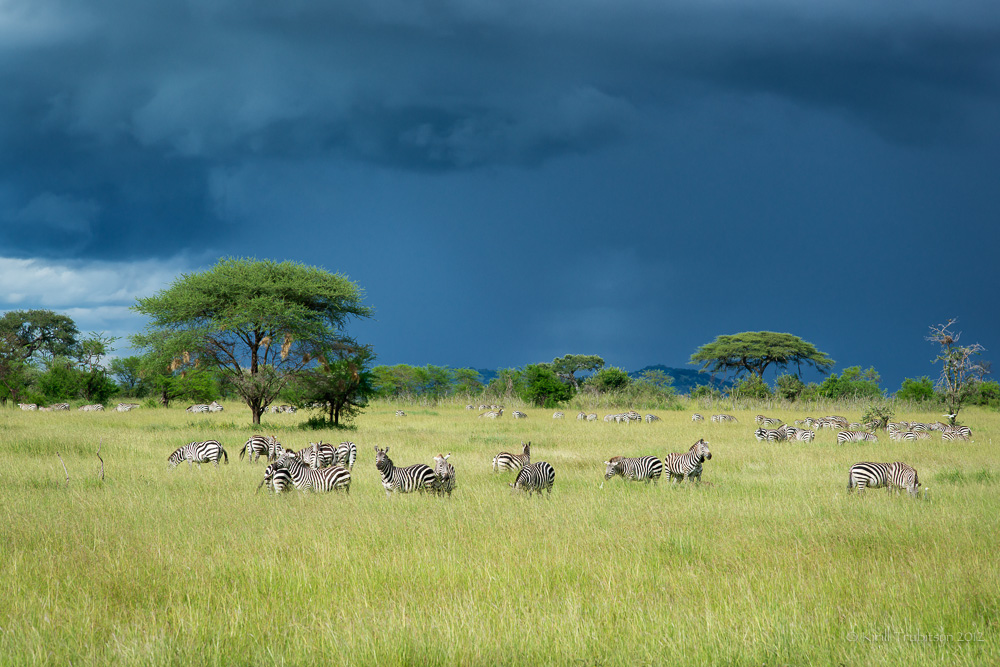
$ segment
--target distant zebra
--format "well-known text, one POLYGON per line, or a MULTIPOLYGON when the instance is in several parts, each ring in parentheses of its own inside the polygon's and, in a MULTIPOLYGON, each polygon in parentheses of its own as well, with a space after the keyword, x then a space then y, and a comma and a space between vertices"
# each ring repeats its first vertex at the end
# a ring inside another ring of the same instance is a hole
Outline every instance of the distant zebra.
POLYGON ((837 433, 837 444, 843 444, 846 442, 863 442, 867 441, 874 442, 878 442, 878 438, 875 434, 864 431, 858 431, 844 430, 837 433))
POLYGON ((598 415, 595 413, 588 413, 586 417, 587 422, 588 421, 595 421, 598 419, 598 415))
POLYGON ((972 435, 970 427, 965 426, 959 427, 950 427, 947 429, 942 431, 942 441, 954 441, 956 440, 967 441, 971 440, 972 435))
POLYGON ((713 458, 707 444, 703 439, 699 439, 686 453, 669 453, 664 459, 664 466, 670 477, 671 483, 678 481, 682 482, 688 478, 701 482, 702 467, 703 461, 713 458))
POLYGON ((186 459, 189 463, 189 467, 192 463, 198 463, 200 468, 202 462, 214 462, 217 467, 221 458, 225 457, 225 463, 228 464, 228 455, 220 443, 215 440, 200 442, 192 442, 177 449, 168 457, 169 468, 175 467, 186 459))
POLYGON ((209 406, 206 404, 197 404, 189 406, 187 409, 186 407, 186 412, 193 413, 205 413, 209 412, 209 406))
POLYGON ((711 421, 714 423, 718 423, 731 422, 738 423, 738 419, 731 415, 725 414, 716 414, 711 417, 711 421))
POLYGON ((760 427, 755 431, 754 435, 758 441, 778 442, 787 440, 787 428, 783 426, 778 429, 767 429, 760 427))
POLYGON ((53 411, 67 411, 70 409, 70 405, 67 403, 57 403, 50 406, 53 411))
POLYGON ((392 461, 387 455, 388 447, 381 449, 375 446, 376 460, 376 467, 380 473, 387 497, 391 497, 392 492, 407 493, 414 491, 435 491, 436 477, 433 470, 425 464, 416 464, 403 468, 395 467, 392 461))
POLYGON ((811 442, 815 440, 816 432, 813 430, 803 428, 787 427, 786 432, 787 438, 789 441, 793 440, 811 442))
POLYGON ((495 419, 501 417, 503 413, 503 409, 501 408, 497 410, 493 410, 480 414, 479 417, 481 418, 485 417, 486 418, 495 419))
POLYGON ((698 413, 694 413, 690 419, 694 422, 704 421, 704 416, 698 413))
POLYGON ((931 424, 918 422, 911 422, 909 426, 909 431, 920 432, 924 432, 934 430, 931 424))
POLYGON ((357 448, 354 442, 341 442, 336 449, 336 455, 335 464, 343 466, 350 470, 352 470, 357 458, 357 448))
POLYGON ((783 424, 783 420, 776 418, 771 418, 760 414, 755 417, 755 422, 759 425, 765 427, 775 425, 779 425, 783 424))
POLYGON ((119 403, 115 408, 117 412, 128 412, 140 406, 140 404, 128 403, 119 403))
POLYGON ((520 470, 514 482, 508 485, 515 491, 525 491, 530 496, 532 492, 536 492, 540 495, 547 490, 550 496, 554 485, 555 473, 553 468, 549 463, 542 461, 533 464, 529 464, 520 470))
POLYGON ((502 452, 495 456, 493 460, 493 471, 498 472, 505 470, 511 470, 518 471, 530 463, 530 452, 531 442, 526 443, 522 443, 522 454, 517 455, 506 452, 502 452))
POLYGON ((920 484, 916 470, 907 464, 901 462, 885 463, 862 462, 852 466, 849 471, 848 492, 853 492, 856 488, 859 494, 863 494, 866 487, 876 488, 885 487, 898 493, 899 489, 906 489, 914 498, 918 494, 920 484))
POLYGON ((28 404, 18 403, 18 407, 22 410, 27 411, 37 411, 38 405, 34 403, 28 404))
POLYGON ((101 404, 94 404, 90 405, 84 405, 77 409, 80 411, 85 411, 89 412, 94 411, 104 411, 104 406, 101 404))
POLYGON ((612 421, 616 421, 616 422, 620 419, 621 415, 617 414, 608 414, 603 418, 604 422, 608 423, 612 421))
POLYGON ((564 413, 560 411, 558 411, 553 413, 553 419, 561 419, 565 417, 564 413))
MULTIPOLYGON (((897 441, 916 441, 918 438, 918 433, 911 431, 889 430, 889 434, 890 440, 897 441)), ((927 434, 921 434, 928 438, 927 434)))
POLYGON ((642 415, 637 412, 633 410, 631 410, 624 414, 624 420, 627 425, 629 425, 633 422, 642 423, 642 415))
POLYGON ((209 404, 209 412, 220 412, 224 410, 223 406, 216 401, 209 404))
POLYGON ((267 484, 269 488, 277 494, 290 490, 295 487, 290 474, 287 468, 276 466, 273 462, 265 468, 264 478, 258 486, 255 493, 258 493, 261 487, 267 484))
POLYGON ((277 469, 283 468, 287 470, 296 489, 306 491, 311 490, 319 492, 327 492, 337 490, 344 490, 348 495, 351 481, 351 472, 338 466, 316 469, 308 468, 298 457, 285 455, 272 464, 277 469))
POLYGON ((524 413, 517 410, 514 410, 512 414, 513 418, 516 419, 520 419, 527 418, 528 415, 524 413))
POLYGON ((396 410, 395 412, 395 416, 398 417, 406 417, 406 413, 402 410, 396 410))
POLYGON ((452 454, 447 455, 438 454, 435 458, 434 474, 436 479, 435 484, 435 491, 440 495, 448 494, 449 498, 456 485, 455 469, 447 460, 452 454))
POLYGON ((651 414, 647 414, 646 416, 645 414, 645 419, 646 423, 651 423, 654 421, 661 421, 661 418, 655 415, 651 414))
POLYGON ((646 456, 634 458, 628 458, 620 456, 615 456, 604 462, 606 466, 605 481, 617 475, 622 477, 626 481, 640 481, 656 483, 662 475, 663 469, 663 463, 657 456, 646 456))
POLYGON ((586 420, 587 418, 587 413, 583 411, 580 411, 577 416, 577 420, 586 420))

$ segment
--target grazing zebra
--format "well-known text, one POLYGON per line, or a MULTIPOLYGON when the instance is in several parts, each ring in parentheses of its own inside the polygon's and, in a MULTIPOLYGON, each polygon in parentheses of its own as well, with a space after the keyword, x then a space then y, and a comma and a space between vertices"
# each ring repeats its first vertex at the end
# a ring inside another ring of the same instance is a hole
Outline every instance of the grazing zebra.
POLYGON ((626 481, 643 481, 656 483, 662 475, 663 469, 663 463, 657 456, 646 456, 635 458, 628 458, 620 456, 615 456, 604 462, 606 466, 605 481, 617 475, 622 477, 626 481))
POLYGON ((58 403, 51 406, 52 411, 67 411, 70 409, 70 405, 67 403, 58 403))
POLYGON ((518 471, 530 463, 530 452, 531 442, 526 443, 522 443, 523 450, 522 454, 517 455, 506 452, 502 452, 495 456, 493 460, 493 471, 498 472, 505 470, 511 470, 518 471))
POLYGON ((595 413, 588 413, 586 417, 587 421, 595 421, 598 419, 598 415, 595 413))
POLYGON ((862 442, 867 441, 874 442, 878 442, 878 438, 875 434, 864 431, 850 430, 839 431, 837 435, 837 444, 843 444, 846 442, 862 442))
POLYGON ((645 417, 645 421, 648 423, 652 423, 654 421, 662 421, 660 420, 662 419, 655 415, 651 414, 647 414, 645 417))
POLYGON ((38 405, 34 403, 28 404, 18 403, 18 407, 22 410, 27 411, 35 411, 38 409, 38 405))
POLYGON ((450 453, 447 455, 438 454, 435 458, 434 474, 436 479, 435 484, 435 490, 440 495, 446 494, 450 497, 451 493, 456 487, 455 468, 446 460, 452 455, 450 453))
POLYGON ((787 439, 790 441, 793 440, 811 442, 815 440, 816 432, 813 430, 801 428, 789 427, 786 430, 787 439))
POLYGON ((202 442, 192 442, 177 449, 168 457, 169 468, 175 467, 186 459, 189 463, 189 467, 193 463, 198 463, 200 468, 201 462, 214 462, 218 467, 220 458, 224 457, 228 465, 228 454, 216 439, 202 442))
POLYGON ((436 477, 433 470, 425 464, 416 464, 403 468, 395 467, 392 461, 387 455, 388 447, 381 449, 375 446, 376 460, 376 467, 380 473, 387 497, 391 497, 392 492, 407 493, 420 490, 421 494, 424 490, 435 491, 436 477))
POLYGON ((738 423, 738 419, 731 415, 725 414, 719 414, 711 416, 711 422, 716 423, 731 422, 738 423))
POLYGON ((704 416, 698 413, 694 413, 690 419, 694 422, 704 421, 704 416))
POLYGON ((115 409, 118 412, 128 412, 140 406, 140 404, 128 403, 119 403, 115 409))
POLYGON ((265 469, 264 478, 258 486, 255 493, 259 492, 260 488, 266 484, 277 494, 291 490, 294 486, 290 473, 287 468, 271 463, 265 469))
POLYGON ((205 413, 209 412, 209 406, 206 404, 197 404, 189 406, 187 409, 186 407, 186 412, 193 413, 205 413))
POLYGON ((561 419, 565 417, 564 413, 560 411, 558 411, 553 413, 553 419, 561 419))
POLYGON ((866 487, 876 488, 885 487, 889 490, 898 493, 899 489, 905 489, 915 498, 918 494, 920 484, 916 470, 904 462, 884 463, 861 462, 852 466, 849 471, 848 492, 852 492, 856 487, 859 494, 863 494, 866 487))
POLYGON ((213 402, 209 404, 209 412, 220 412, 224 410, 223 406, 219 403, 217 401, 213 401, 213 402))
POLYGON ((759 425, 764 427, 783 424, 782 420, 777 418, 773 418, 767 417, 761 414, 755 417, 755 422, 759 425))
POLYGON ((555 473, 551 465, 544 461, 530 464, 521 469, 516 478, 509 486, 515 491, 526 491, 530 497, 532 492, 537 492, 540 496, 543 490, 547 490, 550 496, 554 485, 555 473))
POLYGON ((335 465, 340 465, 352 470, 357 458, 357 448, 354 442, 341 442, 336 449, 336 454, 335 465))
POLYGON ((755 436, 758 441, 778 442, 787 440, 787 427, 783 426, 777 429, 766 429, 762 427, 756 429, 755 436))
POLYGON ((954 441, 956 440, 967 441, 971 440, 972 435, 970 427, 965 426, 959 427, 951 427, 946 430, 942 431, 942 441, 954 441))
POLYGON ((94 404, 90 405, 84 405, 77 409, 80 411, 88 411, 86 412, 95 411, 104 411, 104 406, 101 404, 94 404))
POLYGON ((580 411, 577 416, 578 421, 579 420, 586 420, 587 418, 587 413, 583 411, 580 411))
POLYGON ((260 435, 254 435, 250 437, 241 450, 239 457, 242 461, 245 455, 248 463, 253 463, 257 461, 261 455, 265 456, 267 460, 271 460, 269 455, 272 438, 260 435))
POLYGON ((503 409, 501 408, 497 410, 493 410, 480 414, 479 417, 481 418, 485 417, 486 418, 495 419, 501 417, 503 413, 503 409))
MULTIPOLYGON (((915 441, 919 438, 917 432, 910 431, 890 430, 889 434, 890 440, 897 441, 915 441)), ((930 438, 926 433, 922 434, 925 438, 930 438)))
POLYGON ((337 466, 318 469, 309 468, 295 456, 283 456, 271 465, 276 468, 283 468, 287 470, 292 482, 297 489, 305 491, 310 490, 321 492, 327 492, 335 490, 343 490, 349 494, 351 479, 351 473, 347 469, 337 466))
POLYGON ((620 419, 621 415, 617 414, 609 414, 604 417, 604 423, 608 423, 612 421, 616 421, 616 422, 620 419))
POLYGON ((406 417, 406 413, 402 410, 396 410, 395 412, 395 416, 398 417, 406 417))
POLYGON ((670 477, 671 483, 678 481, 682 482, 687 479, 696 479, 700 484, 702 471, 702 465, 705 460, 710 460, 712 456, 707 442, 700 438, 686 453, 669 453, 664 460, 664 465, 670 477))
POLYGON ((512 416, 516 419, 520 419, 527 418, 527 414, 524 413, 517 410, 513 410, 512 416))

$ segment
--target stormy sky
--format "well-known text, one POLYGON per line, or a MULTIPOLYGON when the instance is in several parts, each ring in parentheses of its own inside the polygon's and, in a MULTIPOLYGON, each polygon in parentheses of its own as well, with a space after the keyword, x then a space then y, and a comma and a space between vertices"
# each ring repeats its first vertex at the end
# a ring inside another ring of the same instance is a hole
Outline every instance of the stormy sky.
POLYGON ((569 353, 597 354, 630 371, 649 364, 684 366, 696 348, 722 334, 764 329, 799 334, 844 366, 875 366, 890 391, 905 377, 937 376, 927 327, 956 317, 965 342, 980 342, 989 359, 1000 347, 997 301, 1000 206, 1000 4, 992 0, 803 3, 791 0, 581 0, 363 0, 197 0, 0 0, 0 310, 44 307, 70 314, 82 329, 126 337, 145 323, 127 308, 183 273, 209 268, 221 255, 291 259, 347 275, 365 290, 376 317, 352 325, 349 332, 374 346, 379 362, 490 368, 523 366, 569 353))

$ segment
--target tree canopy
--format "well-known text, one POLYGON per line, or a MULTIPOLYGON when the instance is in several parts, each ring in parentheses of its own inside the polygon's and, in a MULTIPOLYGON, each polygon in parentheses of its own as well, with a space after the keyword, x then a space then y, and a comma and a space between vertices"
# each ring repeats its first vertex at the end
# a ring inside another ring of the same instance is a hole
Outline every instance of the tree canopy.
POLYGON ((575 373, 587 371, 597 371, 601 369, 605 366, 605 360, 597 355, 585 355, 567 354, 562 357, 556 358, 549 365, 552 371, 562 380, 569 383, 575 390, 579 388, 579 380, 575 377, 575 373))
POLYGON ((973 394, 977 385, 989 371, 988 365, 978 360, 985 348, 978 343, 967 345, 960 345, 961 332, 956 332, 953 327, 957 320, 951 318, 947 323, 931 326, 927 341, 940 347, 939 353, 933 362, 942 361, 942 370, 937 383, 949 412, 949 421, 952 426, 956 424, 957 416, 962 406, 973 394))
POLYGON ((691 363, 703 364, 701 370, 712 374, 734 372, 738 376, 746 372, 761 378, 770 365, 783 370, 794 363, 798 372, 803 364, 813 367, 822 373, 828 372, 836 364, 827 354, 816 349, 814 345, 792 334, 763 331, 718 336, 713 342, 701 346, 691 357, 691 363))
POLYGON ((170 287, 150 297, 139 299, 132 309, 151 318, 144 333, 132 337, 133 346, 167 354, 172 369, 203 364, 217 368, 250 407, 255 425, 260 422, 260 415, 296 373, 322 357, 329 363, 356 348, 343 330, 351 317, 370 317, 373 309, 363 304, 363 291, 345 276, 297 263, 243 258, 224 258, 208 271, 180 276, 170 287))

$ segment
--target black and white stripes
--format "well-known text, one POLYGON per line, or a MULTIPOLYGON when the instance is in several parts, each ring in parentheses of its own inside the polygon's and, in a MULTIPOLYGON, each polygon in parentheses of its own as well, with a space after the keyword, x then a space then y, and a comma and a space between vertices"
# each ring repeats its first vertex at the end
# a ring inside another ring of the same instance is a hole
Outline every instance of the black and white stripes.
POLYGON ((221 458, 225 457, 225 463, 228 464, 228 455, 220 443, 214 440, 199 442, 192 442, 177 449, 168 458, 168 463, 171 469, 186 460, 191 464, 196 463, 200 464, 204 462, 214 462, 217 467, 221 458))
POLYGON ((526 465, 519 472, 514 482, 508 485, 515 491, 526 492, 530 496, 533 491, 541 495, 543 490, 551 494, 555 478, 555 473, 553 467, 545 461, 526 465))
POLYGON ((669 453, 664 460, 664 465, 670 477, 671 482, 682 481, 690 479, 701 481, 702 467, 703 462, 712 458, 708 445, 703 439, 699 439, 686 453, 669 453))
POLYGON ((396 468, 387 454, 389 447, 381 449, 375 445, 376 461, 376 467, 382 477, 382 483, 388 498, 393 492, 406 493, 417 491, 434 491, 436 486, 436 477, 433 470, 427 464, 416 464, 403 468, 396 468))
POLYGON ((347 469, 337 466, 318 469, 310 468, 295 456, 285 455, 268 466, 268 470, 273 466, 275 470, 283 468, 287 470, 295 488, 305 491, 329 492, 335 490, 342 490, 349 494, 351 479, 351 473, 347 469))
POLYGON ((518 455, 507 452, 502 452, 496 455, 493 460, 493 471, 498 472, 509 470, 519 471, 526 465, 530 463, 530 454, 531 442, 526 443, 522 443, 522 454, 518 455))
POLYGON ((916 470, 904 462, 883 463, 861 462, 852 466, 849 472, 848 489, 849 493, 856 489, 860 495, 868 487, 874 488, 885 487, 890 491, 894 490, 898 493, 899 489, 904 489, 916 498, 920 485, 916 470))
POLYGON ((606 466, 605 482, 615 476, 620 476, 627 481, 657 482, 663 473, 663 463, 657 456, 645 456, 634 458, 615 456, 604 462, 606 466))

